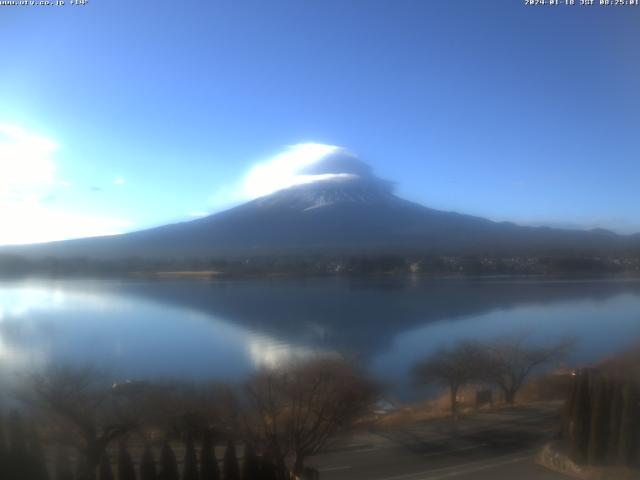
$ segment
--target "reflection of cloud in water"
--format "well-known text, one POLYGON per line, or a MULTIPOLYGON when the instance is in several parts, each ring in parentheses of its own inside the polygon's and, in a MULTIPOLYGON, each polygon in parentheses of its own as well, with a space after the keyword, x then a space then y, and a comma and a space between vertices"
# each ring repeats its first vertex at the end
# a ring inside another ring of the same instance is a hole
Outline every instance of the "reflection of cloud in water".
POLYGON ((0 339, 9 344, 16 346, 30 347, 44 340, 51 339, 56 333, 57 328, 54 322, 42 320, 37 320, 30 318, 21 318, 8 318, 0 319, 0 339))
POLYGON ((93 310, 105 311, 113 308, 104 292, 96 292, 79 290, 70 292, 69 285, 63 286, 57 283, 46 283, 40 284, 15 284, 8 287, 0 284, 0 320, 9 317, 23 317, 38 311, 49 311, 64 310, 71 304, 82 304, 83 308, 89 308, 93 310))
POLYGON ((44 364, 48 358, 49 346, 56 333, 56 325, 50 321, 32 318, 30 314, 61 307, 63 303, 63 292, 58 289, 49 291, 39 288, 14 288, 12 289, 0 289, 0 368, 5 377, 9 371, 24 371, 35 370, 44 364))
POLYGON ((286 365, 290 365, 297 361, 300 361, 319 356, 331 356, 337 354, 334 352, 330 352, 303 346, 295 346, 278 342, 267 337, 253 334, 247 340, 247 349, 252 362, 256 367, 277 368, 286 365))
POLYGON ((45 310, 58 309, 63 307, 65 302, 65 294, 60 288, 50 289, 35 287, 17 287, 19 288, 4 289, 0 290, 0 318, 11 317, 22 317, 34 311, 41 310, 45 310))
MULTIPOLYGON (((300 348, 291 348, 281 345, 267 335, 259 336, 245 327, 219 319, 187 306, 171 306, 143 299, 113 289, 111 281, 88 281, 83 283, 68 280, 60 283, 39 281, 35 284, 0 285, 0 304, 7 313, 0 321, 0 340, 2 347, 0 377, 19 377, 48 363, 86 363, 106 367, 127 378, 154 378, 158 377, 235 379, 244 377, 258 366, 275 366, 290 359, 309 356, 313 351, 300 348)), ((0 385, 7 385, 1 378, 0 385)))
POLYGON ((15 335, 6 335, 7 330, 13 330, 13 326, 7 328, 8 322, 4 320, 0 322, 0 386, 5 387, 13 385, 17 380, 15 373, 18 372, 26 373, 36 371, 46 364, 49 356, 48 349, 46 345, 40 342, 36 342, 37 347, 33 348, 29 342, 22 342, 30 335, 24 336, 20 333, 20 342, 15 342, 15 335))
POLYGON ((0 368, 6 367, 12 370, 18 369, 23 371, 27 367, 32 367, 36 368, 45 363, 48 356, 47 352, 43 350, 29 350, 15 347, 5 342, 0 335, 0 368))

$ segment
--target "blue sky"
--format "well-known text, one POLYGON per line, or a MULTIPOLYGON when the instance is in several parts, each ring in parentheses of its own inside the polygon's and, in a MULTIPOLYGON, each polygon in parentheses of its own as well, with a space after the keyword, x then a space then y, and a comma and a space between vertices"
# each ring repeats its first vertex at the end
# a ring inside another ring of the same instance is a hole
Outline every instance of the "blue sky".
POLYGON ((523 223, 610 228, 622 232, 640 231, 639 193, 640 175, 640 7, 529 7, 519 0, 474 1, 380 0, 164 1, 89 0, 86 6, 0 6, 0 202, 0 245, 134 230, 214 212, 257 194, 247 190, 246 177, 257 168, 276 182, 282 172, 267 168, 283 152, 308 152, 310 148, 292 146, 311 143, 343 146, 371 164, 380 176, 396 181, 399 194, 430 206, 523 223))

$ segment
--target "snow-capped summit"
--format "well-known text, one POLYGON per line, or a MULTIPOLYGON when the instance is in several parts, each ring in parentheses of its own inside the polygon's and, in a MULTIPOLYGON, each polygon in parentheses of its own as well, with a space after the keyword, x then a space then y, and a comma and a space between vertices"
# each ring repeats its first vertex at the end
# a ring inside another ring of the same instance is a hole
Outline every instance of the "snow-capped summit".
POLYGON ((377 205, 400 200, 393 193, 393 184, 375 176, 371 167, 351 152, 345 149, 338 149, 333 152, 322 157, 313 163, 299 170, 295 176, 295 184, 254 200, 253 205, 264 210, 279 208, 291 210, 305 211, 332 206, 350 204, 377 205))
POLYGON ((342 174, 329 179, 318 180, 311 183, 296 185, 255 200, 255 205, 261 208, 271 208, 280 207, 305 211, 335 205, 353 203, 375 205, 398 200, 388 187, 386 182, 365 179, 352 174, 342 174))

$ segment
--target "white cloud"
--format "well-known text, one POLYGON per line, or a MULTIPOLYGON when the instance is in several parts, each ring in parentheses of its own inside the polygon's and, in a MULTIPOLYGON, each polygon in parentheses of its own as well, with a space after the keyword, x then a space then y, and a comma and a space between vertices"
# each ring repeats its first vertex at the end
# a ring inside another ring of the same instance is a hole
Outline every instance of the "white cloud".
POLYGON ((30 134, 20 128, 10 125, 0 124, 0 198, 5 199, 26 200, 33 199, 35 193, 43 188, 48 187, 54 184, 56 166, 51 157, 58 147, 55 143, 47 139, 30 134))
POLYGON ((211 211, 217 211, 224 208, 228 208, 246 201, 270 194, 276 191, 293 186, 325 179, 354 177, 350 174, 327 174, 305 175, 298 173, 301 171, 331 154, 340 151, 350 154, 345 148, 333 145, 314 143, 302 143, 288 146, 285 151, 257 163, 237 182, 233 182, 217 189, 208 199, 208 206, 211 211))
POLYGON ((205 211, 191 211, 187 214, 191 217, 203 217, 209 215, 210 215, 210 213, 205 211))
POLYGON ((117 177, 114 181, 114 184, 120 186, 125 184, 125 179, 121 177, 117 177))
POLYGON ((314 143, 305 143, 291 146, 285 151, 269 159, 254 166, 245 177, 242 188, 245 198, 255 198, 269 194, 281 189, 326 178, 334 178, 336 174, 314 175, 300 175, 300 171, 330 154, 340 150, 338 146, 314 143))
POLYGON ((122 229, 132 224, 124 219, 98 217, 57 210, 47 203, 46 199, 51 197, 57 189, 71 187, 71 182, 56 178, 57 170, 54 155, 59 148, 56 142, 28 131, 14 125, 0 124, 0 226, 0 245, 42 242, 72 238, 122 233, 122 229))

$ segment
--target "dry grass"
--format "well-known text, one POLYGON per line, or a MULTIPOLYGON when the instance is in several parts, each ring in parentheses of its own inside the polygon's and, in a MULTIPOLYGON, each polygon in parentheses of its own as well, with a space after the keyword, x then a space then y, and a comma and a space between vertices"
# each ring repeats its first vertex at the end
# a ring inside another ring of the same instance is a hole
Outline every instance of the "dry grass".
MULTIPOLYGON (((414 423, 450 417, 451 413, 449 392, 444 391, 437 397, 427 401, 403 406, 397 410, 371 420, 374 425, 382 427, 396 427, 409 425, 414 423)), ((539 402, 560 401, 565 398, 571 377, 569 369, 561 369, 554 372, 536 378, 525 385, 517 397, 516 405, 527 405, 539 402)), ((511 407, 505 404, 501 392, 493 389, 493 403, 477 407, 475 403, 476 391, 487 387, 470 386, 461 390, 458 397, 459 403, 459 413, 463 415, 479 411, 491 411, 511 407)))
MULTIPOLYGON (((375 425, 385 427, 397 427, 430 420, 451 417, 450 397, 448 392, 444 392, 436 398, 427 401, 403 406, 396 411, 389 413, 374 420, 375 425)), ((484 406, 479 409, 475 407, 475 401, 476 387, 471 386, 461 390, 458 397, 459 405, 459 412, 462 416, 466 413, 482 410, 488 410, 497 406, 497 404, 484 406)), ((494 399, 499 398, 495 394, 494 399)))

